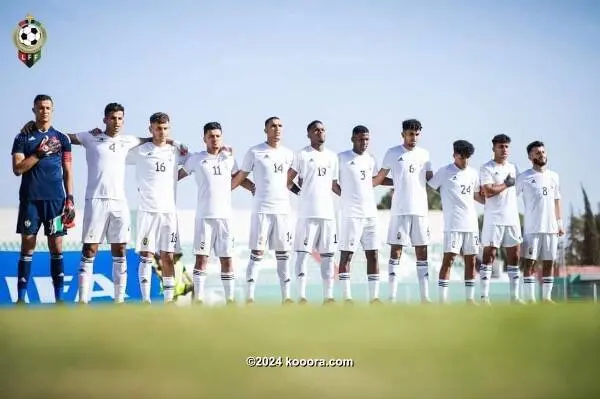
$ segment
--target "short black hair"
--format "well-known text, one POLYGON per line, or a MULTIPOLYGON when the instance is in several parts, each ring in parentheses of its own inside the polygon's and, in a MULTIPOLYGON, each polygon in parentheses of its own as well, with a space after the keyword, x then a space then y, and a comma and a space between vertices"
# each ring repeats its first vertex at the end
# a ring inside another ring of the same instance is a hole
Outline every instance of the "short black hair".
POLYGON ((475 149, 473 145, 469 142, 465 140, 458 140, 453 143, 453 145, 454 153, 464 158, 470 158, 474 153, 475 149))
POLYGON ((307 127, 307 132, 309 132, 318 124, 324 124, 319 120, 314 120, 308 124, 307 127))
POLYGON ((502 134, 498 134, 492 138, 492 143, 493 145, 500 144, 509 144, 511 143, 511 139, 508 135, 502 134))
POLYGON ((268 118, 265 121, 265 129, 269 124, 269 123, 273 121, 274 120, 280 120, 280 118, 276 116, 272 116, 268 118))
POLYGON ((352 135, 362 134, 369 133, 369 131, 367 127, 362 125, 358 125, 354 127, 352 131, 352 135))
POLYGON ((39 102, 44 101, 49 101, 53 103, 53 102, 52 98, 48 95, 44 94, 38 94, 34 99, 33 103, 34 105, 39 102))
POLYGON ((151 124, 156 123, 169 123, 170 121, 168 114, 161 112, 156 112, 151 115, 149 120, 151 124))
POLYGON ((204 134, 205 134, 211 130, 222 130, 221 124, 218 122, 210 122, 206 124, 205 124, 203 128, 204 134))
POLYGON ((111 114, 111 113, 120 111, 124 113, 125 111, 124 106, 118 103, 115 102, 107 104, 104 110, 104 116, 106 117, 111 114))
POLYGON ((418 131, 422 130, 422 125, 420 121, 416 119, 407 119, 409 120, 404 120, 402 123, 402 129, 403 131, 412 130, 418 131))
POLYGON ((527 146, 527 154, 530 154, 533 149, 536 148, 540 147, 544 147, 546 145, 541 141, 537 140, 532 142, 527 146))

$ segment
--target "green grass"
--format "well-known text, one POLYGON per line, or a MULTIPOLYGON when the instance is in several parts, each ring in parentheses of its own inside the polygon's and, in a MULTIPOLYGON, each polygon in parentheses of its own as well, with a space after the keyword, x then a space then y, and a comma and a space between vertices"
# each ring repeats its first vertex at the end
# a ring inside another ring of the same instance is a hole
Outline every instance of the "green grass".
POLYGON ((4 309, 0 311, 0 398, 7 398, 174 398, 364 398, 375 397, 432 399, 437 398, 600 398, 600 307, 592 304, 519 306, 497 305, 491 307, 440 306, 320 307, 185 308, 160 306, 144 307, 133 305, 84 308, 4 309), (352 359, 355 366, 342 368, 290 367, 251 368, 246 365, 247 356, 287 356, 295 358, 335 358, 352 359))

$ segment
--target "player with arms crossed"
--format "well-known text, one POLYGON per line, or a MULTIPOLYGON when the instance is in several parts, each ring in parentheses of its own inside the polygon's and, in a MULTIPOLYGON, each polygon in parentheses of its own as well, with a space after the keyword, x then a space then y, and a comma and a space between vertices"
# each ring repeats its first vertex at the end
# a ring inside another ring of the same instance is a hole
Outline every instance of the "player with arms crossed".
MULTIPOLYGON (((282 300, 284 304, 291 303, 290 292, 289 254, 292 238, 289 221, 290 203, 287 176, 293 160, 294 152, 280 144, 283 131, 283 126, 280 118, 274 116, 267 119, 265 123, 266 142, 256 145, 249 149, 245 156, 240 170, 232 183, 233 190, 243 182, 252 171, 256 188, 251 221, 249 245, 251 252, 246 274, 246 302, 250 304, 254 303, 256 282, 258 272, 257 267, 262 262, 265 249, 275 250, 277 265, 277 273, 280 281, 282 300)), ((300 190, 296 185, 295 192, 300 190)))
POLYGON ((325 126, 321 121, 315 120, 308 124, 307 131, 310 144, 296 153, 292 166, 288 172, 288 186, 292 186, 294 178, 298 177, 301 190, 299 194, 298 209, 298 217, 294 239, 294 247, 296 254, 296 273, 299 285, 299 304, 307 304, 306 291, 307 282, 306 257, 311 251, 318 251, 321 258, 321 275, 323 282, 323 298, 325 304, 334 303, 334 254, 337 248, 336 218, 332 191, 339 195, 338 176, 338 159, 336 154, 325 147, 325 126))
POLYGON ((53 101, 49 95, 37 95, 34 100, 32 110, 35 117, 31 131, 19 133, 14 140, 12 150, 12 168, 15 176, 21 176, 21 183, 19 191, 19 208, 16 232, 21 235, 21 253, 18 263, 17 304, 24 304, 31 271, 32 257, 36 247, 37 235, 42 224, 47 238, 50 255, 50 270, 56 302, 62 303, 64 276, 64 267, 62 251, 62 238, 66 233, 66 229, 72 226, 75 216, 73 194, 73 185, 71 143, 66 135, 54 129, 51 124, 53 109, 53 101))
POLYGON ((516 182, 517 193, 522 194, 524 205, 524 238, 521 256, 523 260, 523 276, 525 296, 527 301, 534 303, 536 300, 534 266, 537 259, 542 261, 543 270, 542 301, 552 303, 551 297, 554 281, 553 266, 557 257, 558 241, 564 234, 564 229, 561 214, 561 197, 559 179, 559 174, 547 168, 547 157, 544 143, 540 141, 535 141, 526 146, 529 159, 532 163, 532 167, 519 175, 516 182))
POLYGON ((485 203, 480 194, 480 184, 478 171, 468 165, 470 157, 474 154, 474 146, 466 140, 458 140, 453 143, 454 155, 454 162, 439 169, 428 183, 432 188, 440 191, 442 203, 444 220, 444 254, 439 274, 439 299, 442 304, 447 302, 450 269, 456 256, 462 253, 465 266, 465 285, 467 302, 474 304, 476 255, 479 251, 479 229, 475 201, 485 203))
POLYGON ((373 182, 375 186, 384 184, 385 178, 390 171, 393 182, 394 192, 392 199, 391 214, 387 240, 391 246, 389 264, 389 300, 395 303, 397 295, 397 281, 396 270, 399 265, 403 247, 412 245, 415 249, 417 274, 419 282, 421 300, 424 304, 431 302, 429 297, 428 268, 428 256, 427 247, 429 243, 428 204, 426 183, 433 175, 429 152, 417 145, 422 129, 422 125, 417 119, 403 120, 402 127, 403 144, 389 149, 386 153, 380 170, 373 182))
MULTIPOLYGON (((223 150, 222 139, 222 126, 217 122, 209 122, 203 128, 204 141, 206 145, 206 150, 191 155, 183 165, 182 177, 193 174, 198 187, 194 240, 194 249, 196 260, 193 275, 193 299, 196 304, 203 304, 205 296, 206 269, 211 252, 220 259, 221 267, 221 278, 227 304, 234 304, 235 277, 232 262, 233 246, 234 240, 231 223, 232 205, 232 179, 238 171, 237 163, 231 152, 223 150)), ((247 178, 241 185, 249 191, 253 191, 253 185, 247 178)))
POLYGON ((179 149, 166 143, 170 133, 170 119, 167 114, 160 112, 151 115, 149 130, 153 137, 152 142, 143 144, 131 150, 129 156, 130 160, 135 164, 137 183, 140 201, 138 205, 136 250, 140 257, 140 263, 138 271, 142 300, 146 303, 150 303, 150 286, 154 254, 160 253, 164 301, 169 303, 174 301, 175 285, 174 254, 178 243, 178 224, 176 204, 176 189, 179 176, 184 174, 180 168, 188 157, 180 154, 179 149))
POLYGON ((492 138, 494 158, 483 165, 480 169, 480 182, 486 199, 484 209, 484 218, 481 239, 483 246, 483 258, 480 270, 481 298, 482 302, 489 303, 490 282, 493 265, 496 259, 498 249, 502 246, 506 249, 508 265, 509 285, 511 302, 519 303, 519 248, 522 241, 518 207, 518 203, 515 185, 518 169, 515 164, 508 162, 509 150, 511 138, 503 133, 492 138))
POLYGON ((373 184, 373 178, 379 171, 376 160, 367 150, 370 138, 370 134, 367 127, 359 125, 353 128, 351 140, 353 144, 353 149, 338 154, 339 166, 339 179, 341 203, 340 238, 340 261, 338 278, 342 286, 343 299, 348 303, 352 302, 350 279, 350 266, 353 254, 360 242, 365 253, 367 264, 367 276, 369 291, 369 302, 374 303, 381 303, 379 296, 379 278, 378 255, 379 243, 377 217, 377 209, 373 184))

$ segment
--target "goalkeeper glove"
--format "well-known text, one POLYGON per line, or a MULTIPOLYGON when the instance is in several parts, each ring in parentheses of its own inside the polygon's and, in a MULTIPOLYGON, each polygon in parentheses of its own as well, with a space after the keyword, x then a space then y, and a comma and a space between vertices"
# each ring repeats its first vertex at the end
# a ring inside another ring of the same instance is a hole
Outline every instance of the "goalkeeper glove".
POLYGON ((43 158, 52 154, 60 152, 61 148, 61 143, 54 138, 50 139, 46 136, 45 136, 40 143, 36 149, 35 155, 39 158, 43 158))
POLYGON ((75 220, 75 210, 73 197, 72 195, 68 195, 65 203, 63 215, 62 220, 63 218, 63 224, 65 229, 69 229, 75 226, 74 218, 75 220))
POLYGON ((504 183, 507 186, 505 187, 510 187, 514 186, 516 182, 515 178, 510 175, 509 175, 505 178, 504 183))

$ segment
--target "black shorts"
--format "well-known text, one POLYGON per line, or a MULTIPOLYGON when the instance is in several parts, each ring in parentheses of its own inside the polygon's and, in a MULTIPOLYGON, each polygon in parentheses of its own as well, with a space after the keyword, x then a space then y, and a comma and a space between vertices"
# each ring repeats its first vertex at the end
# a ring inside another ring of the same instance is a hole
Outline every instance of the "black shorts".
MULTIPOLYGON (((47 236, 51 235, 53 221, 56 218, 62 215, 64 208, 64 200, 34 200, 30 201, 20 201, 19 208, 16 234, 31 235, 36 235, 43 224, 44 227, 44 234, 47 236)), ((62 236, 66 234, 66 229, 52 234, 56 236, 62 236)))

